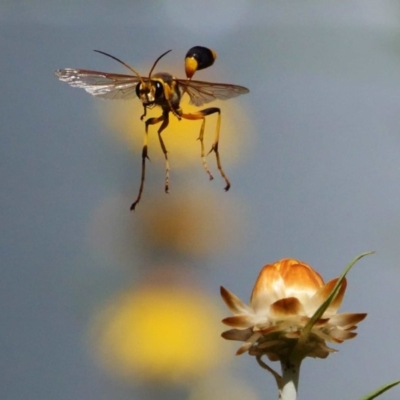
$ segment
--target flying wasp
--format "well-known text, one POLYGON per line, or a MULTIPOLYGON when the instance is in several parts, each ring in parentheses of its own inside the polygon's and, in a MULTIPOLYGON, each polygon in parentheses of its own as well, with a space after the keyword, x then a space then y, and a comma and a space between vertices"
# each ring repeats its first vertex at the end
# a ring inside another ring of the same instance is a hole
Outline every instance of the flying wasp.
POLYGON ((195 46, 188 51, 185 57, 185 65, 186 79, 179 79, 168 73, 161 72, 153 74, 156 65, 171 49, 159 56, 151 67, 148 77, 143 77, 133 68, 116 57, 102 51, 94 50, 115 60, 130 70, 134 75, 108 73, 81 69, 60 69, 55 71, 55 75, 62 81, 67 82, 70 86, 82 88, 94 96, 107 99, 129 99, 138 97, 142 103, 144 111, 141 120, 146 116, 148 110, 158 105, 162 110, 162 114, 158 117, 149 118, 145 120, 145 134, 142 152, 141 181, 137 197, 131 206, 131 210, 135 209, 141 198, 143 192, 145 177, 146 160, 148 156, 148 130, 150 125, 161 124, 158 130, 158 137, 165 159, 166 168, 165 183, 165 193, 169 192, 169 173, 170 169, 167 150, 161 135, 169 123, 169 114, 174 115, 177 119, 202 120, 199 136, 203 166, 210 180, 214 178, 209 169, 205 158, 204 141, 205 117, 214 114, 218 114, 214 141, 208 154, 214 152, 216 156, 217 167, 222 177, 225 181, 225 191, 229 190, 230 182, 222 167, 218 150, 221 119, 221 108, 214 107, 206 108, 193 113, 186 113, 182 111, 180 104, 182 97, 185 93, 190 97, 190 104, 201 106, 216 99, 225 100, 250 92, 247 88, 237 85, 191 80, 196 71, 210 67, 216 59, 217 55, 213 50, 200 46, 195 46))

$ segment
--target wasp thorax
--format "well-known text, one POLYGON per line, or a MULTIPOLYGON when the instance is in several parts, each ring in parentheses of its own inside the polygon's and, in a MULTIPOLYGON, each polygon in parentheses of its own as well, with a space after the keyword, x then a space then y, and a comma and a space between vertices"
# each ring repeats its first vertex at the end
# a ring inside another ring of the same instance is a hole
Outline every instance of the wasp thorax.
POLYGON ((136 93, 138 97, 144 105, 154 104, 158 100, 163 97, 163 87, 160 81, 150 81, 149 82, 143 83, 141 82, 137 84, 136 89, 136 93))

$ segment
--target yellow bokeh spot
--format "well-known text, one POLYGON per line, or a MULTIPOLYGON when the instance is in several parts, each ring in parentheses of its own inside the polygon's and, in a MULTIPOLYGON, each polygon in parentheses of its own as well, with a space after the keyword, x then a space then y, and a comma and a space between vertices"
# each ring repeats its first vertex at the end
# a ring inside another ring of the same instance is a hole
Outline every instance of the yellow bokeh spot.
MULTIPOLYGON (((179 258, 187 260, 191 257, 201 260, 226 253, 240 254, 246 243, 242 234, 252 228, 248 225, 247 210, 242 205, 240 198, 224 192, 221 187, 207 181, 193 188, 193 183, 177 182, 169 195, 165 195, 160 188, 155 185, 148 187, 138 211, 133 214, 128 214, 132 198, 128 196, 115 195, 104 198, 93 211, 87 232, 87 239, 93 254, 101 260, 102 266, 107 259, 111 268, 123 268, 130 271, 148 270, 147 263, 139 260, 159 260, 162 253, 165 260, 179 258)), ((196 269, 209 268, 208 263, 196 262, 191 266, 196 269)), ((225 268, 221 265, 213 265, 213 269, 225 268)))
POLYGON ((158 284, 145 286, 136 291, 127 291, 116 298, 99 314, 93 326, 93 333, 96 345, 96 350, 102 362, 110 372, 119 376, 144 380, 171 382, 184 382, 203 374, 217 363, 220 357, 220 336, 219 315, 215 305, 205 295, 198 292, 169 287, 158 284))
MULTIPOLYGON (((140 119, 143 109, 139 101, 135 101, 104 103, 100 103, 101 108, 100 113, 110 131, 117 133, 117 137, 124 141, 132 151, 139 154, 141 153, 145 131, 145 124, 140 119)), ((250 131, 250 124, 245 113, 235 104, 224 102, 213 102, 211 106, 220 107, 222 111, 219 151, 224 163, 231 163, 238 160, 242 152, 246 152, 248 144, 251 138, 250 131)), ((161 134, 173 164, 179 166, 191 164, 200 164, 200 144, 198 140, 202 120, 179 120, 170 113, 169 125, 161 134)), ((161 150, 157 133, 160 124, 149 127, 148 145, 150 158, 158 162, 164 158, 161 150)), ((206 155, 210 150, 216 134, 217 114, 206 117, 204 140, 205 151, 206 155)), ((183 104, 184 112, 191 113, 198 112, 200 108, 187 104, 183 104)), ((159 108, 149 111, 147 117, 156 117, 162 114, 159 108)), ((211 158, 211 153, 207 158, 211 158)))

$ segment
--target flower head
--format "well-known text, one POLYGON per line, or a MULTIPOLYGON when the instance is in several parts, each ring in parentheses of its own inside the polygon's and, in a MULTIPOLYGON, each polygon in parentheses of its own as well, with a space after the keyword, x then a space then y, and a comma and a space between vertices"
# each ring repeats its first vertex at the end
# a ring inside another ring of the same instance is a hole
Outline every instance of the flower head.
POLYGON ((245 304, 237 297, 226 289, 221 286, 221 296, 234 315, 223 319, 223 323, 233 328, 223 333, 222 337, 229 340, 237 340, 246 342, 236 351, 238 355, 248 351, 250 355, 258 356, 267 355, 271 361, 282 360, 289 356, 295 348, 302 359, 308 356, 324 358, 336 350, 327 347, 326 342, 339 343, 356 336, 356 324, 364 319, 367 314, 363 313, 349 313, 337 314, 345 293, 347 283, 344 279, 336 296, 320 318, 313 325, 306 338, 299 346, 299 339, 305 327, 318 309, 330 295, 338 279, 334 279, 325 284, 321 276, 308 265, 300 261, 292 259, 284 259, 272 264, 268 264, 261 270, 253 290, 249 306, 245 304))

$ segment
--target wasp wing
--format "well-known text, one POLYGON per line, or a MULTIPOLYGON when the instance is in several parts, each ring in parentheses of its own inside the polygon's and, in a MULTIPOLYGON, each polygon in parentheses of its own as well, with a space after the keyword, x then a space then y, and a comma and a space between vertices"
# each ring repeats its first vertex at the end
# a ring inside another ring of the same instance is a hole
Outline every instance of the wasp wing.
POLYGON ((190 98, 190 104, 198 106, 208 103, 216 99, 225 100, 250 92, 246 87, 230 84, 218 83, 214 83, 202 81, 190 80, 177 80, 182 89, 182 92, 188 94, 190 98))
POLYGON ((85 89, 89 93, 94 96, 109 99, 129 99, 136 98, 136 86, 140 80, 138 77, 131 75, 108 73, 88 70, 76 69, 60 69, 55 71, 55 75, 62 81, 67 83, 71 86, 85 89))

